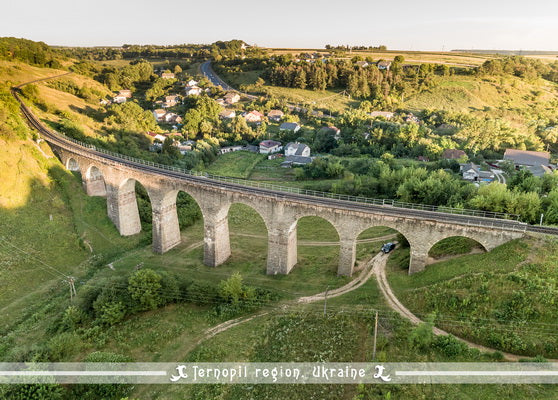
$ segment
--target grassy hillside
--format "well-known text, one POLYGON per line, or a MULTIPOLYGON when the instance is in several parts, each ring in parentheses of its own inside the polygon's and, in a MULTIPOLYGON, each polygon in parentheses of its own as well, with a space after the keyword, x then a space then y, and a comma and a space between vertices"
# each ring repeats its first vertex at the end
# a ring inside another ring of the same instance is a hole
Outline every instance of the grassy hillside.
POLYGON ((438 109, 450 111, 490 111, 484 108, 526 108, 537 103, 546 102, 556 99, 556 85, 541 80, 533 82, 529 82, 513 77, 490 77, 482 78, 471 76, 451 76, 447 77, 436 77, 433 88, 421 93, 412 96, 404 101, 404 106, 414 110, 431 109, 438 109))
POLYGON ((552 358, 558 357, 558 337, 555 331, 558 315, 555 304, 558 293, 558 242, 554 239, 543 240, 539 238, 514 241, 503 245, 488 253, 463 256, 428 266, 425 271, 411 276, 407 276, 408 251, 397 252, 389 261, 389 280, 396 294, 409 309, 418 315, 425 316, 431 313, 436 313, 436 325, 454 334, 488 346, 509 352, 531 356, 541 355, 552 358))
MULTIPOLYGON (((19 115, 19 108, 5 84, 0 83, 0 166, 3 172, 0 182, 0 285, 3 289, 0 293, 0 308, 7 321, 5 328, 22 317, 22 311, 29 315, 42 306, 40 301, 47 293, 68 288, 67 275, 84 276, 88 269, 101 264, 102 260, 136 246, 142 235, 129 239, 122 239, 106 215, 106 206, 103 199, 89 198, 84 194, 79 179, 64 169, 45 143, 38 144, 31 139, 33 135, 19 115)), ((27 80, 30 75, 22 76, 18 79, 27 80)), ((29 68, 26 74, 31 74, 34 68, 29 68)))

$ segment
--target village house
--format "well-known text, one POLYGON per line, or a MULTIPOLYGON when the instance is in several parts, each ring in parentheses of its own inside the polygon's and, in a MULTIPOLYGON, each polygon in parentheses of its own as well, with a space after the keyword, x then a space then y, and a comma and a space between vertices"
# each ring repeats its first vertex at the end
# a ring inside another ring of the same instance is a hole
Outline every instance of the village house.
POLYGON ((119 94, 114 97, 113 98, 112 102, 117 104, 121 104, 126 102, 127 101, 127 97, 119 94))
POLYGON ((224 100, 226 104, 234 104, 240 101, 240 95, 234 92, 229 92, 224 96, 224 100))
POLYGON ((388 70, 388 72, 390 68, 392 63, 391 61, 378 61, 377 64, 376 63, 378 69, 383 70, 388 70))
POLYGON ((358 66, 364 68, 368 66, 369 64, 368 62, 364 61, 357 61, 356 64, 358 66))
POLYGON ((182 141, 178 143, 177 147, 181 154, 184 155, 188 152, 193 150, 192 149, 195 147, 195 141, 188 140, 186 141, 182 141))
POLYGON ((405 122, 410 123, 419 123, 420 121, 420 119, 413 114, 411 113, 410 113, 406 116, 405 121, 405 122))
POLYGON ((340 129, 332 125, 324 127, 322 127, 318 132, 318 134, 333 134, 335 139, 338 140, 340 139, 340 133, 341 133, 340 129))
POLYGON ((196 81, 192 79, 187 82, 187 86, 196 86, 198 85, 198 81, 196 81))
POLYGON ((449 160, 455 159, 455 160, 467 157, 466 153, 462 150, 454 149, 445 149, 442 154, 442 158, 449 160))
POLYGON ((294 165, 305 165, 311 163, 313 160, 313 158, 304 156, 290 155, 292 156, 286 156, 284 161, 279 165, 284 168, 289 168, 293 166, 294 165))
POLYGON ((170 72, 164 72, 161 74, 161 78, 164 79, 175 79, 175 74, 170 72))
POLYGON ((232 119, 236 117, 236 112, 233 110, 224 110, 219 113, 219 118, 224 119, 232 119))
POLYGON ((265 140, 259 143, 259 153, 262 154, 270 154, 275 153, 281 151, 281 143, 273 140, 265 140))
POLYGON ((381 111, 374 111, 370 113, 369 112, 370 117, 374 118, 378 117, 382 117, 386 119, 387 120, 391 120, 389 119, 393 118, 394 114, 393 112, 381 111))
POLYGON ((474 182, 492 182, 496 176, 490 171, 482 171, 476 164, 472 163, 467 163, 460 166, 461 171, 463 179, 474 182))
POLYGON ((243 150, 243 147, 240 145, 236 145, 238 146, 229 146, 223 147, 219 150, 219 154, 223 154, 231 152, 239 151, 243 150))
POLYGON ((275 122, 279 122, 283 117, 284 115, 283 111, 279 110, 270 110, 267 115, 269 119, 275 121, 275 122))
POLYGON ((222 106, 226 106, 226 103, 224 98, 218 98, 214 101, 216 101, 216 103, 222 106))
POLYGON ((166 138, 164 135, 153 132, 147 132, 147 135, 151 137, 155 142, 155 140, 157 141, 164 142, 166 138))
POLYGON ((180 124, 182 121, 182 117, 181 117, 175 113, 168 112, 170 113, 166 113, 163 118, 165 122, 173 124, 180 124))
POLYGON ((550 153, 548 152, 526 151, 522 150, 510 149, 506 149, 504 156, 504 160, 508 160, 513 162, 517 166, 538 166, 540 165, 549 167, 550 153))
POLYGON ((552 173, 552 169, 548 166, 542 165, 534 165, 536 166, 531 166, 525 167, 536 177, 541 177, 545 175, 545 174, 549 174, 552 173))
POLYGON ((478 180, 480 174, 480 170, 478 166, 473 163, 468 163, 461 165, 460 170, 461 170, 463 179, 467 180, 474 181, 478 180))
POLYGON ((99 104, 104 106, 105 105, 110 105, 112 102, 109 100, 105 99, 101 99, 99 102, 99 104))
POLYGON ((201 94, 202 90, 200 87, 196 86, 187 86, 185 89, 185 94, 188 96, 196 96, 201 94))
POLYGON ((162 109, 155 109, 153 112, 153 114, 157 122, 162 122, 166 113, 166 110, 162 109))
POLYGON ((163 104, 162 103, 162 107, 167 108, 176 106, 179 102, 179 98, 178 95, 167 95, 166 97, 165 95, 165 100, 163 104))
POLYGON ((257 123, 261 122, 264 117, 264 115, 258 111, 254 110, 251 111, 243 114, 243 115, 247 122, 256 123, 257 123))
POLYGON ((132 98, 132 91, 128 89, 122 89, 124 90, 119 90, 118 95, 124 96, 124 97, 128 98, 132 98))
POLYGON ((300 156, 309 157, 311 152, 310 147, 305 144, 297 142, 290 142, 285 146, 284 150, 285 156, 300 156))
POLYGON ((300 126, 298 123, 294 122, 284 122, 286 123, 282 123, 279 128, 281 132, 282 131, 291 131, 296 133, 296 132, 300 130, 300 126))

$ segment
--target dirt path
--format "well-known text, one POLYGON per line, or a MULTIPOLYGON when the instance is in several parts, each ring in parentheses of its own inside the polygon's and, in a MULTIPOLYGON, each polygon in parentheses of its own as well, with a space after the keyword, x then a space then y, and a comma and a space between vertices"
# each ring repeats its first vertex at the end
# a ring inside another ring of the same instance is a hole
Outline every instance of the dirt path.
MULTIPOLYGON (((375 266, 379 263, 386 262, 381 260, 388 255, 380 252, 366 263, 358 277, 342 287, 329 291, 327 291, 327 298, 331 298, 340 296, 358 288, 367 282, 374 273, 375 266)), ((326 291, 315 295, 305 297, 301 297, 296 301, 299 303, 310 303, 324 300, 326 295, 326 291)))
MULTIPOLYGON (((378 285, 388 304, 392 309, 411 322, 416 325, 423 322, 403 305, 397 298, 393 292, 387 280, 386 273, 386 263, 388 257, 379 258, 379 262, 375 263, 373 271, 378 283, 378 285)), ((498 351, 503 354, 504 358, 510 361, 517 361, 521 358, 526 358, 526 356, 519 356, 514 354, 502 352, 498 350, 490 348, 477 344, 461 338, 457 337, 456 338, 470 347, 475 348, 481 351, 490 353, 498 351)), ((448 335, 449 333, 441 329, 434 327, 432 332, 436 335, 448 335)))
MULTIPOLYGON (((347 284, 341 287, 328 292, 328 298, 340 296, 358 288, 368 281, 373 274, 374 268, 372 268, 380 262, 378 261, 387 257, 384 253, 379 253, 368 261, 358 277, 347 284)), ((203 336, 196 344, 197 346, 212 337, 231 328, 252 320, 269 314, 271 312, 261 312, 250 316, 242 317, 226 321, 220 324, 206 330, 203 336)), ((286 310, 291 305, 303 303, 310 303, 324 300, 325 292, 314 295, 303 297, 284 303, 279 307, 286 310)), ((373 238, 378 240, 381 238, 373 238)), ((371 239, 363 239, 367 240, 371 239)))

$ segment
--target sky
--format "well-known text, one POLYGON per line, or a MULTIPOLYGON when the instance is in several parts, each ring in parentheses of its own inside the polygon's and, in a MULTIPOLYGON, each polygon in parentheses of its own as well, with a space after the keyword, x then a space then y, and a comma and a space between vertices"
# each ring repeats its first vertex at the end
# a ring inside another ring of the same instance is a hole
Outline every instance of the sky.
POLYGON ((558 50, 558 0, 469 0, 465 1, 439 0, 341 0, 287 0, 277 1, 255 0, 213 1, 169 0, 160 1, 134 0, 98 0, 94 1, 64 0, 0 0, 0 36, 14 36, 44 42, 50 45, 83 46, 118 46, 124 44, 154 44, 211 43, 218 40, 242 39, 248 43, 266 47, 322 48, 327 44, 341 44, 375 46, 386 45, 389 49, 412 50, 490 49, 531 50, 558 50))

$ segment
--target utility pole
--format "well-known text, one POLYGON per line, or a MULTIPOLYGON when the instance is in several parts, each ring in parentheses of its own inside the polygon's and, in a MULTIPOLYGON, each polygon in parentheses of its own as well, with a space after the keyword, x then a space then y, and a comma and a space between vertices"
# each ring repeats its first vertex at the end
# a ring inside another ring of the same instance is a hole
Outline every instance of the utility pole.
POLYGON ((327 297, 329 289, 329 285, 326 289, 324 297, 324 317, 326 316, 327 310, 327 297))
POLYGON ((75 296, 77 295, 74 283, 75 283, 75 278, 73 277, 68 277, 68 281, 70 289, 70 298, 72 302, 74 297, 75 296))
POLYGON ((377 336, 378 318, 378 311, 376 311, 375 318, 374 336, 373 343, 373 351, 372 360, 375 360, 376 356, 376 350, 377 336))

